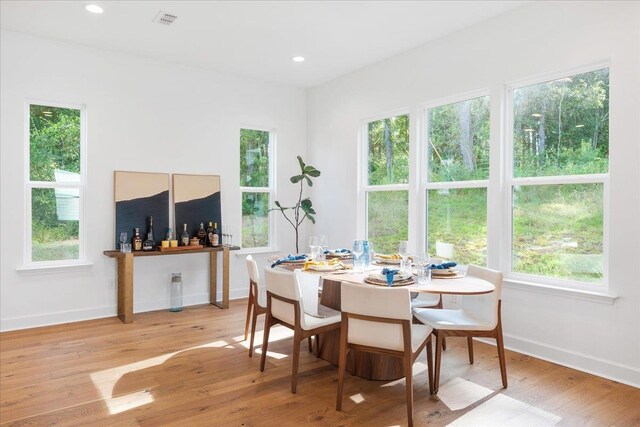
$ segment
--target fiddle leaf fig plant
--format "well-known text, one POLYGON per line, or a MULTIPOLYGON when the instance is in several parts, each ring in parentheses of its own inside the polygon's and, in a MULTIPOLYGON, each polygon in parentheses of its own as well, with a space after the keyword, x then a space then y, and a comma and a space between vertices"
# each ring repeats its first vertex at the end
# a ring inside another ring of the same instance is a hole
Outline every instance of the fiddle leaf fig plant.
POLYGON ((303 192, 305 182, 309 187, 313 186, 313 182, 312 178, 318 178, 322 173, 313 166, 306 165, 301 157, 297 156, 300 167, 300 174, 292 176, 289 180, 294 184, 300 184, 299 197, 297 203, 293 206, 287 207, 283 206, 279 201, 275 201, 275 207, 269 210, 279 210, 284 217, 292 226, 295 232, 296 253, 299 253, 299 228, 307 217, 314 225, 316 212, 312 205, 312 201, 307 197, 303 198, 303 192), (293 211, 288 214, 286 212, 290 210, 293 211))

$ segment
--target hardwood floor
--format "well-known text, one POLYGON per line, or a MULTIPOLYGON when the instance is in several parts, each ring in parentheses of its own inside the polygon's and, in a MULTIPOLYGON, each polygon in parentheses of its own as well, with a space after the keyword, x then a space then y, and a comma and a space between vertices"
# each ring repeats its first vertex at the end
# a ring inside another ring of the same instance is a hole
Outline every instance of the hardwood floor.
MULTIPOLYGON (((5 425, 157 426, 162 425, 214 426, 305 425, 332 426, 381 426, 406 424, 404 380, 389 382, 369 381, 347 375, 345 379, 345 398, 342 413, 335 410, 337 368, 305 351, 301 352, 297 395, 290 394, 292 340, 290 331, 280 327, 273 327, 265 373, 259 371, 260 345, 252 358, 248 357, 247 342, 243 341, 246 303, 232 300, 230 310, 220 310, 209 305, 188 308, 178 314, 165 311, 136 314, 134 323, 125 325, 117 317, 0 334, 0 424, 5 425)), ((507 350, 509 389, 502 389, 496 348, 479 342, 475 342, 475 364, 469 366, 465 339, 451 338, 443 355, 440 393, 429 397, 424 353, 414 366, 414 421, 416 425, 569 425, 596 425, 640 426, 640 390, 507 350)), ((259 318, 258 330, 261 336, 263 318, 259 318)))

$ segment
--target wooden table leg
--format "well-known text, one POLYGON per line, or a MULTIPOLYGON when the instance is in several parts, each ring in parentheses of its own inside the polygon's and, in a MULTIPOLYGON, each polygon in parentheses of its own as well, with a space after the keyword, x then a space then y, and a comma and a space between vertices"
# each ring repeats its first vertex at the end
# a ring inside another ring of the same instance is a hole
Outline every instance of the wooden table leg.
POLYGON ((133 322, 133 253, 127 253, 123 256, 117 258, 118 280, 118 317, 126 324, 133 322))
POLYGON ((223 260, 222 283, 222 301, 217 301, 217 256, 218 252, 210 252, 210 303, 220 308, 225 309, 229 308, 229 256, 230 252, 228 247, 224 247, 222 252, 223 260))

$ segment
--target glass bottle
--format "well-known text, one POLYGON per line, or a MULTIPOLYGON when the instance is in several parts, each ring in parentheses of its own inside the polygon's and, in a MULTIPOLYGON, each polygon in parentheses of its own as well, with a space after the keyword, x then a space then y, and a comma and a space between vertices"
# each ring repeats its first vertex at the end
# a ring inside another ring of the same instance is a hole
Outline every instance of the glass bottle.
POLYGON ((217 225, 217 223, 214 223, 212 240, 211 244, 214 248, 215 247, 219 246, 220 241, 219 232, 217 225))
POLYGON ((153 218, 151 215, 148 220, 148 227, 147 238, 144 240, 143 245, 143 251, 151 251, 155 250, 156 244, 154 239, 153 218))
POLYGON ((198 231, 197 232, 197 236, 201 245, 206 245, 206 239, 207 233, 205 229, 204 228, 204 224, 202 223, 200 223, 200 227, 198 231))
POLYGON ((190 237, 188 232, 187 229, 187 223, 183 224, 183 231, 180 237, 180 245, 183 246, 189 246, 190 241, 190 237))
POLYGON ((172 273, 171 277, 170 290, 170 312, 179 312, 183 310, 182 293, 182 286, 181 273, 172 273))
POLYGON ((213 242, 214 236, 213 238, 214 231, 213 226, 213 222, 210 221, 208 224, 207 233, 206 246, 214 246, 213 243, 213 242))
POLYGON ((132 247, 133 251, 142 251, 143 241, 140 235, 140 229, 136 227, 135 229, 134 227, 134 236, 132 239, 132 247))

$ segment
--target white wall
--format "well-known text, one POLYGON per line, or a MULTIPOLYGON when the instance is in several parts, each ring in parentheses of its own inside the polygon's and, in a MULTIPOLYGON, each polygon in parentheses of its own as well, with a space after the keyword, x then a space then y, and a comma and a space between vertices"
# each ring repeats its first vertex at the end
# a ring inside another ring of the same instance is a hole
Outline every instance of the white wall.
MULTIPOLYGON (((116 315, 115 262, 103 256, 102 251, 113 248, 113 170, 124 170, 222 175, 222 219, 233 229, 234 243, 239 242, 240 231, 239 156, 239 129, 242 125, 275 128, 277 133, 277 176, 278 196, 282 201, 296 198, 297 194, 288 179, 299 168, 295 155, 306 155, 306 95, 304 91, 173 64, 34 37, 2 30, 1 37, 1 244, 0 329, 6 330, 116 315), (86 105, 88 118, 87 207, 88 257, 94 266, 83 271, 39 274, 20 273, 15 270, 22 264, 24 224, 24 105, 26 98, 86 105)), ((135 312, 168 307, 168 285, 171 272, 183 272, 185 305, 208 302, 208 254, 193 254, 137 260, 135 264, 135 312)), ((231 298, 246 297, 248 281, 243 258, 231 254, 231 298)), ((278 219, 280 247, 285 252, 291 250, 294 235, 287 224, 278 219)))
MULTIPOLYGON (((507 345, 514 349, 640 386, 640 248, 639 99, 640 5, 636 2, 607 3, 584 2, 537 2, 309 90, 308 127, 309 159, 321 170, 332 170, 314 188, 314 198, 319 214, 316 228, 329 231, 332 244, 347 246, 356 234, 356 174, 358 131, 363 119, 398 109, 410 108, 412 123, 416 124, 421 103, 480 89, 489 89, 492 97, 492 125, 501 126, 499 103, 506 82, 569 69, 605 60, 610 60, 610 171, 610 290, 619 297, 613 305, 573 297, 542 293, 507 283, 503 295, 503 317, 507 345)), ((490 194, 488 232, 493 242, 489 248, 489 265, 501 269, 498 238, 502 231, 499 195, 494 191, 490 194)), ((500 134, 494 133, 492 139, 493 172, 499 172, 500 134)), ((419 222, 417 207, 411 214, 411 221, 419 222)), ((416 129, 411 138, 416 143, 416 129)))

